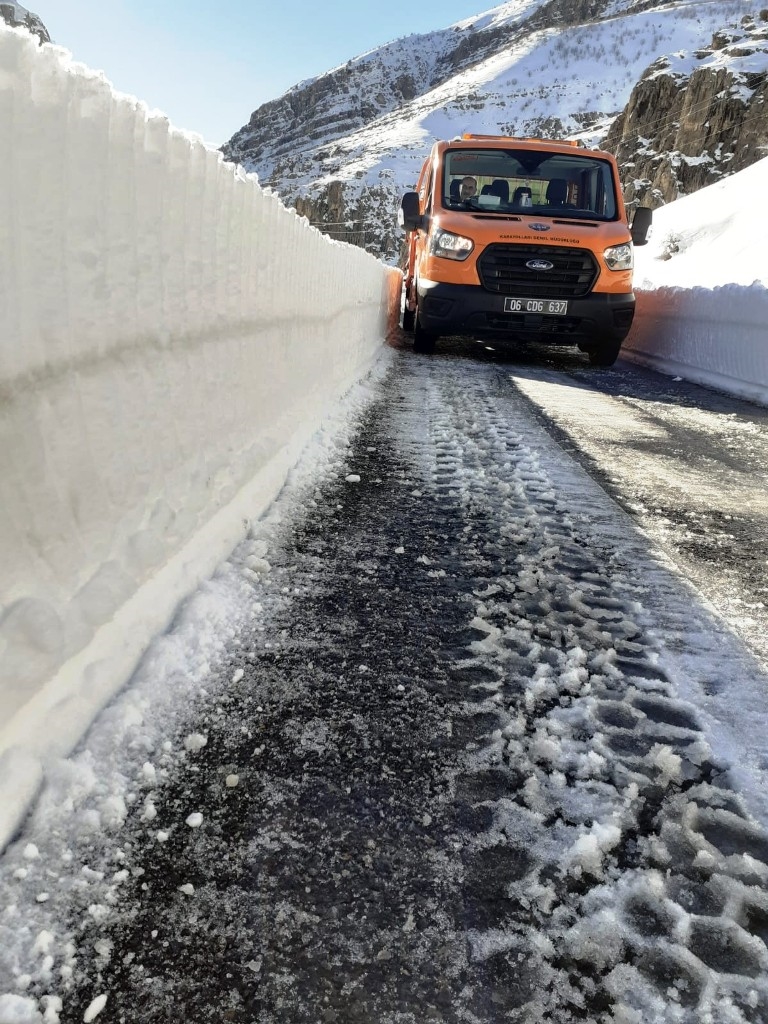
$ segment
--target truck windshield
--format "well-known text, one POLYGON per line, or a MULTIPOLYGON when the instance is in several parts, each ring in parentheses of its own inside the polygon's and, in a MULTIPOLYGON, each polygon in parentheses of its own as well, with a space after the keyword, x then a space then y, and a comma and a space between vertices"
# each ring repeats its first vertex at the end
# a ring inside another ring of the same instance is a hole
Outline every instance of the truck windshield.
POLYGON ((581 153, 550 153, 525 149, 461 149, 446 151, 442 187, 442 205, 448 209, 468 209, 490 213, 528 213, 569 218, 613 220, 619 215, 611 166, 607 161, 581 153))

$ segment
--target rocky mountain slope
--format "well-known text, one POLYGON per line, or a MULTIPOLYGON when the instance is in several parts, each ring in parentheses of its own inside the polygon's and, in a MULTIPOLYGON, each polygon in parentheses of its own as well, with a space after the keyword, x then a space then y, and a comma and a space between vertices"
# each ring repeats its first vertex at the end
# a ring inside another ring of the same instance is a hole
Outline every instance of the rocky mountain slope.
MULTIPOLYGON (((326 231, 394 261, 401 238, 394 220, 401 193, 413 185, 432 140, 471 131, 480 133, 580 137, 589 145, 614 146, 626 166, 633 193, 653 205, 673 198, 695 180, 668 169, 682 164, 667 148, 675 103, 683 104, 693 75, 698 98, 692 117, 699 115, 699 128, 710 118, 706 100, 736 122, 744 118, 747 104, 758 114, 768 59, 762 46, 761 0, 511 0, 483 14, 431 33, 399 39, 293 88, 283 96, 260 107, 222 150, 326 231), (721 88, 704 89, 704 76, 720 76, 721 88), (639 133, 641 125, 650 132, 654 118, 664 138, 639 133), (718 98, 724 87, 729 90, 730 106, 718 98), (636 162, 639 155, 648 155, 648 164, 636 162), (663 152, 669 161, 652 161, 663 152)), ((682 133, 687 167, 697 158, 695 132, 682 133)), ((726 167, 725 148, 711 154, 715 165, 726 167)), ((758 131, 751 152, 760 155, 758 131)))
POLYGON ((624 173, 625 197, 653 207, 693 192, 768 155, 768 10, 762 10, 757 17, 745 16, 738 31, 718 31, 708 46, 690 54, 677 53, 660 57, 637 84, 624 111, 610 127, 604 146, 618 157, 624 173))
POLYGON ((14 27, 18 26, 25 27, 39 38, 41 43, 51 41, 49 33, 39 16, 29 11, 18 3, 12 2, 0 3, 0 17, 8 24, 14 27))

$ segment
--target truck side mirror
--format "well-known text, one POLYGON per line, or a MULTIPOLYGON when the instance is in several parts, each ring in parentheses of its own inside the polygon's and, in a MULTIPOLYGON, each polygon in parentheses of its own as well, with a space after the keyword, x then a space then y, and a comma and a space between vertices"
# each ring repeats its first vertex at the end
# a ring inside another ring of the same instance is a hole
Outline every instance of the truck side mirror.
POLYGON ((634 245, 639 246, 645 245, 648 240, 648 232, 651 226, 652 218, 652 212, 651 208, 645 207, 638 207, 635 212, 631 226, 631 236, 634 245))
POLYGON ((419 206, 419 194, 416 192, 407 192, 403 196, 398 214, 398 223, 408 232, 416 230, 422 226, 423 222, 419 206))

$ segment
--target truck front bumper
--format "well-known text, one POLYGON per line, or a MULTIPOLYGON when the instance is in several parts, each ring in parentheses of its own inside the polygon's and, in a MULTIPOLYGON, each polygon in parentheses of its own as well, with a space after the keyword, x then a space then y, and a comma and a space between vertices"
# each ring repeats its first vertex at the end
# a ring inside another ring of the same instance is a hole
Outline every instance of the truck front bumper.
POLYGON ((511 340, 539 340, 547 342, 588 346, 592 343, 608 340, 623 341, 631 327, 635 308, 634 293, 620 294, 595 293, 579 298, 568 298, 567 312, 562 315, 505 310, 507 296, 490 293, 480 286, 447 284, 425 280, 418 280, 418 305, 421 324, 427 331, 440 335, 466 335, 476 337, 505 337, 511 340))

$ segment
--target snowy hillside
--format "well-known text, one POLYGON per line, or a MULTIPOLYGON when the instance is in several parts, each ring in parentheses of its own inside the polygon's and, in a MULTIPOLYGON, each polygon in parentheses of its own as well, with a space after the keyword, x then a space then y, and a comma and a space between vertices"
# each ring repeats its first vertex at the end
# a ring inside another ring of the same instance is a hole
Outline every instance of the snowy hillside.
POLYGON ((590 145, 599 144, 623 109, 644 71, 663 54, 677 55, 677 60, 709 46, 715 34, 736 30, 746 15, 759 16, 761 0, 724 0, 720 2, 638 4, 625 0, 590 5, 590 15, 576 3, 519 0, 427 36, 403 38, 290 90, 284 97, 259 109, 224 149, 227 156, 255 173, 315 222, 335 227, 338 234, 394 259, 400 239, 393 226, 393 213, 402 192, 412 185, 432 140, 471 131, 479 133, 581 137, 590 145))

